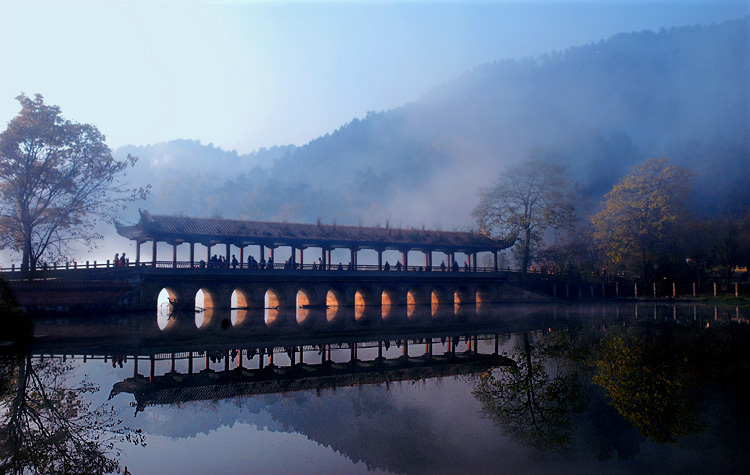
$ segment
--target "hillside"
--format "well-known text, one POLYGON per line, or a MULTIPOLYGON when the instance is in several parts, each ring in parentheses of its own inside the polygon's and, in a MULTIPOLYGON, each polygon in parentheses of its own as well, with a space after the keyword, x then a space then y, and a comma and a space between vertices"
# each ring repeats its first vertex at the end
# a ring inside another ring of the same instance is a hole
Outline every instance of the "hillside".
POLYGON ((671 156, 676 163, 693 168, 700 211, 709 213, 729 203, 750 203, 750 99, 748 81, 750 74, 749 36, 750 17, 717 25, 681 27, 663 31, 620 34, 609 39, 536 58, 484 64, 401 108, 369 114, 301 147, 283 146, 243 155, 189 141, 117 149, 116 156, 132 153, 141 157, 135 180, 154 183, 154 193, 144 208, 163 213, 302 221, 379 224, 435 227, 449 229, 471 225, 469 214, 476 203, 476 187, 487 185, 505 165, 530 153, 552 156, 563 162, 584 190, 597 199, 633 165, 649 157, 671 156))

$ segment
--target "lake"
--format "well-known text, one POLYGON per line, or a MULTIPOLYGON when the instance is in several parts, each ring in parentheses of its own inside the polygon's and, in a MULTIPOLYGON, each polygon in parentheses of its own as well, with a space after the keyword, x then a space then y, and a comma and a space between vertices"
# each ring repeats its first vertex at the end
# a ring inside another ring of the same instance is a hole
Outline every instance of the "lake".
POLYGON ((750 438, 750 306, 626 302, 583 305, 504 305, 438 315, 428 309, 384 322, 357 323, 355 308, 331 326, 273 327, 268 315, 238 314, 212 320, 203 315, 113 315, 37 318, 28 351, 7 351, 2 355, 0 472, 79 473, 126 470, 133 474, 342 473, 657 473, 743 473, 750 468, 747 442, 750 438))

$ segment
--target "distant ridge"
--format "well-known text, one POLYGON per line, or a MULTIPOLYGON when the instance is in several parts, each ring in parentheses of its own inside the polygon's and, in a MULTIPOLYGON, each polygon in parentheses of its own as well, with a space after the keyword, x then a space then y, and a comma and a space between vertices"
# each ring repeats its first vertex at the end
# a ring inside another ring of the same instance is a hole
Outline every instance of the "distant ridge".
POLYGON ((750 168, 749 17, 716 25, 679 27, 657 32, 622 33, 605 40, 538 57, 483 64, 398 109, 370 113, 300 147, 282 146, 242 155, 190 141, 118 149, 117 154, 133 153, 152 166, 140 168, 138 180, 156 182, 148 207, 167 212, 255 219, 334 222, 375 225, 388 221, 403 226, 428 223, 428 227, 461 228, 471 222, 469 214, 476 202, 476 187, 486 185, 502 168, 530 153, 551 157, 562 162, 595 201, 634 165, 649 157, 672 156, 673 162, 696 170, 696 203, 708 214, 730 200, 748 200, 750 168))

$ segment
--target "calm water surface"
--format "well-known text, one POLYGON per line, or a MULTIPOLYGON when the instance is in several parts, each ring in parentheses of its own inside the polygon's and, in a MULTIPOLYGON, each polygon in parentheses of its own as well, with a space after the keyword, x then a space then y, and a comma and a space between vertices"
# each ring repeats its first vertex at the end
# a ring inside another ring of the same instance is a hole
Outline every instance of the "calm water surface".
POLYGON ((746 306, 631 304, 581 306, 499 306, 457 315, 395 318, 389 322, 358 323, 342 316, 338 325, 308 325, 291 330, 267 325, 268 315, 186 316, 101 316, 94 319, 49 319, 37 321, 31 351, 2 356, 1 471, 21 473, 33 466, 43 473, 128 469, 132 474, 279 473, 688 473, 743 473, 750 468, 747 446, 750 433, 750 309, 746 306))

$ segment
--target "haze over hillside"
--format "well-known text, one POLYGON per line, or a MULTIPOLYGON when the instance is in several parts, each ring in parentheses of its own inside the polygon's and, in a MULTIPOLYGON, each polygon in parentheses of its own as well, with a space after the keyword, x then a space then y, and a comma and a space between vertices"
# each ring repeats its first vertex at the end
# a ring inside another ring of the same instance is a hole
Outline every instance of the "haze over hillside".
POLYGON ((318 218, 330 223, 435 227, 445 229, 469 227, 478 187, 487 185, 506 165, 529 154, 550 156, 564 163, 581 188, 596 200, 633 165, 652 157, 671 156, 674 162, 695 171, 696 202, 704 214, 737 202, 749 204, 750 148, 749 45, 750 17, 717 25, 680 27, 665 31, 624 33, 602 41, 539 57, 484 64, 401 108, 370 113, 300 147, 280 146, 243 155, 187 140, 137 147, 120 147, 115 153, 119 159, 130 153, 141 157, 133 181, 155 185, 148 202, 138 206, 160 213, 314 222, 318 218))

